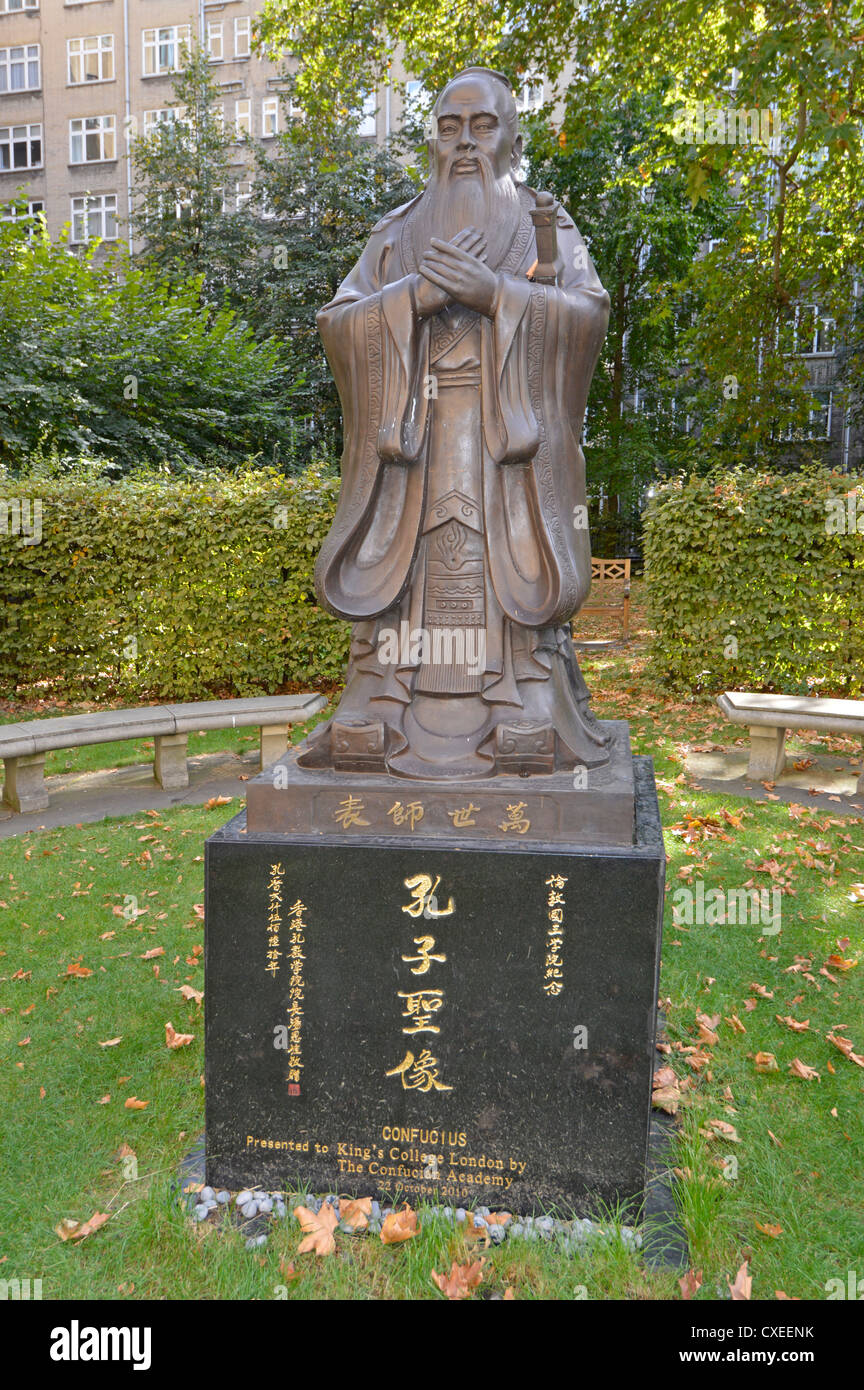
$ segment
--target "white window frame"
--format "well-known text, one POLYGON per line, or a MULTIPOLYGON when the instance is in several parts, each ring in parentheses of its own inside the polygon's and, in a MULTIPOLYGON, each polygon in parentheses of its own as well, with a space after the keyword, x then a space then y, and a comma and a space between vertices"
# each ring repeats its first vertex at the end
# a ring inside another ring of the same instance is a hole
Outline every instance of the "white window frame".
POLYGON ((41 90, 41 44, 35 43, 14 45, 0 49, 0 94, 41 90), (12 74, 16 66, 23 68, 24 85, 18 86, 12 83, 12 74), (31 79, 31 69, 35 63, 35 83, 31 79))
POLYGON ((182 52, 184 46, 188 51, 191 46, 191 25, 174 25, 142 30, 142 73, 145 78, 159 76, 180 71, 182 52), (167 64, 163 65, 160 60, 160 51, 170 46, 171 54, 167 64))
POLYGON ((252 135, 252 99, 244 98, 235 101, 235 114, 234 131, 239 140, 246 134, 252 135))
POLYGON ((8 13, 17 14, 38 11, 40 7, 40 0, 17 0, 17 3, 13 3, 13 0, 0 0, 0 13, 8 13))
POLYGON ((209 60, 213 62, 222 62, 224 58, 224 27, 222 21, 207 21, 207 49, 209 60))
POLYGON ((357 135, 363 137, 374 137, 377 132, 377 115, 378 101, 376 92, 372 92, 364 98, 357 128, 357 135))
POLYGON ((248 58, 251 54, 251 15, 234 17, 234 58, 248 58))
POLYGON ((115 80, 114 47, 114 34, 109 34, 79 36, 67 40, 67 86, 87 86, 115 80), (98 76, 89 78, 86 74, 86 59, 96 53, 98 76), (73 60, 77 60, 79 75, 76 79, 73 75, 73 60))
POLYGON ((267 97, 262 99, 261 120, 261 134, 264 139, 275 137, 279 132, 279 97, 267 97))
POLYGON ((7 148, 9 162, 4 164, 0 160, 0 172, 7 173, 23 170, 41 169, 44 164, 44 145, 43 128, 41 123, 19 123, 21 124, 0 127, 0 149, 7 148), (28 162, 24 164, 15 164, 14 159, 14 146, 23 142, 25 146, 28 162), (33 145, 37 140, 39 145, 39 160, 32 160, 33 145))
POLYGON ((117 240, 117 195, 113 193, 75 195, 71 199, 71 226, 70 245, 85 245, 96 239, 110 241, 117 240), (100 231, 91 231, 90 219, 95 216, 99 219, 100 231))
POLYGON ((160 125, 169 125, 175 122, 184 120, 186 115, 186 107, 179 107, 159 108, 144 111, 142 119, 142 133, 145 138, 151 137, 160 125))
POLYGON ((117 158, 116 127, 116 118, 113 114, 96 116, 73 118, 69 120, 69 164, 89 164, 113 161, 117 158), (91 158, 86 154, 90 138, 95 136, 99 153, 91 158), (80 150, 76 159, 76 141, 80 150))

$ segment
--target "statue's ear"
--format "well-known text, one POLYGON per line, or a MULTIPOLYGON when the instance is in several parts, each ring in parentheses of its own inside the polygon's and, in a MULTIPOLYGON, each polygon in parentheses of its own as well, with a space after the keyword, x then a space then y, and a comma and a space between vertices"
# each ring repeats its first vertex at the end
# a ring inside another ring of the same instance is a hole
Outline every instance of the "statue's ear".
POLYGON ((521 133, 514 141, 511 158, 511 165, 513 169, 517 168, 522 158, 523 144, 521 133))

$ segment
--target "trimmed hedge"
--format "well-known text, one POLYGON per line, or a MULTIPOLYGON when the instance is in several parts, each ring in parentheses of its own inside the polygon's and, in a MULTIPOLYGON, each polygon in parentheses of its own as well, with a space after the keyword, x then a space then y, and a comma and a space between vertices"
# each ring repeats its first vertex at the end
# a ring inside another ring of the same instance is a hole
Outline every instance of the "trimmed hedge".
POLYGON ((738 688, 855 698, 864 682, 864 480, 817 467, 796 474, 738 473, 677 479, 663 486, 645 515, 645 549, 649 616, 655 631, 652 656, 653 672, 673 687, 710 692, 738 688))
POLYGON ((314 561, 332 520, 338 493, 338 478, 313 470, 293 480, 269 469, 183 481, 132 477, 117 483, 62 479, 0 480, 0 689, 8 695, 46 681, 54 695, 127 700, 187 700, 219 694, 242 695, 272 693, 293 682, 309 685, 339 680, 347 657, 349 628, 317 607, 313 586, 314 561), (42 502, 41 541, 28 545, 17 518, 22 500, 29 500, 29 534, 35 534, 34 502, 42 502))

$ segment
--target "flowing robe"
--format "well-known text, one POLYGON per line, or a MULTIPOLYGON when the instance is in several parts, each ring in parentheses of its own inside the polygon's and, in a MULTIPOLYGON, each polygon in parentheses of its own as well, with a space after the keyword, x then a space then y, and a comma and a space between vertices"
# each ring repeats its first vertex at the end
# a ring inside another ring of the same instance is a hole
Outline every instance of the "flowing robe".
POLYGON ((431 593, 474 595, 465 603, 440 600, 440 609, 472 609, 464 620, 482 623, 485 640, 482 670, 471 678, 453 665, 436 686, 442 696, 479 695, 489 716, 483 738, 502 717, 555 728, 559 765, 606 760, 563 625, 587 598, 591 576, 583 455, 579 444, 588 390, 607 326, 609 302, 572 220, 558 207, 558 284, 546 287, 528 279, 536 258, 530 190, 521 187, 521 222, 499 267, 499 292, 488 317, 456 305, 435 316, 418 315, 412 281, 418 267, 410 202, 378 223, 360 259, 317 320, 343 405, 345 441, 340 501, 316 568, 316 591, 327 609, 355 624, 347 684, 337 718, 383 718, 395 752, 409 743, 403 709, 422 691, 437 690, 411 650, 385 665, 378 657, 382 631, 415 632, 436 621, 431 593), (448 558, 454 545, 470 557, 461 574, 473 582, 448 586, 448 558))

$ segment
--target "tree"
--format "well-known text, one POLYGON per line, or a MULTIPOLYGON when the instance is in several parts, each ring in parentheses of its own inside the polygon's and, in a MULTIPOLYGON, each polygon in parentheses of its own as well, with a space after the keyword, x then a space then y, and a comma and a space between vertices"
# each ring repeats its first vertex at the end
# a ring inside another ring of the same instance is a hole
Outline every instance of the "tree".
POLYGON ((64 236, 54 242, 34 218, 0 222, 0 461, 16 473, 34 452, 53 454, 60 459, 86 456, 111 462, 118 473, 146 463, 184 468, 205 465, 238 466, 252 455, 280 463, 288 438, 294 380, 277 341, 259 342, 230 307, 201 312, 202 276, 170 281, 154 266, 132 263, 123 248, 103 256, 97 241, 75 255, 64 236))

